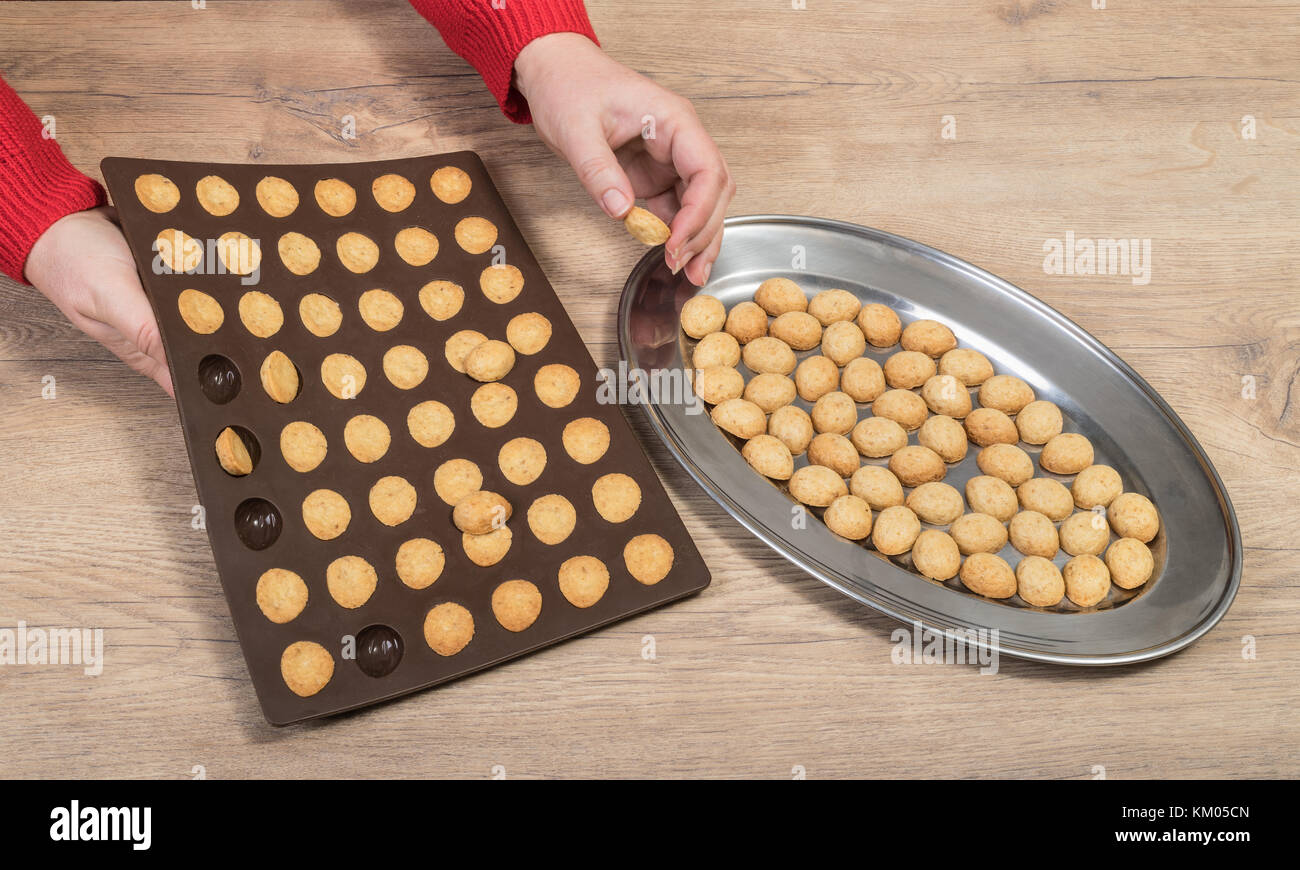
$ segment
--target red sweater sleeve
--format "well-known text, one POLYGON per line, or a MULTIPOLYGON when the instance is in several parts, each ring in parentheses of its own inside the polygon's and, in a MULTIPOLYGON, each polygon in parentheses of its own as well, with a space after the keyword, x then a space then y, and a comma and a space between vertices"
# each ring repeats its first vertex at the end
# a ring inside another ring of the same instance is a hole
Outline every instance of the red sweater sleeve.
POLYGON ((0 272, 26 284, 23 270, 32 246, 52 223, 69 214, 105 204, 105 194, 99 183, 79 172, 68 162, 55 140, 44 138, 42 124, 11 87, 0 77, 0 272))
POLYGON ((532 120, 526 101, 512 84, 514 62, 522 48, 537 37, 556 32, 571 32, 583 35, 598 43, 581 0, 499 0, 494 4, 494 0, 409 0, 415 9, 435 26, 449 47, 476 68, 508 118, 520 124, 532 120))

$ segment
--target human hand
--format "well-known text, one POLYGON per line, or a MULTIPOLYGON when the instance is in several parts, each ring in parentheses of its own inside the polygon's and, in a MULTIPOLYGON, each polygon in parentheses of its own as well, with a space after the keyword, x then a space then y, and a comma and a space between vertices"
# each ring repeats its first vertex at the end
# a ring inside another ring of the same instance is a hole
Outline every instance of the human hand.
POLYGON ((534 40, 521 51, 515 62, 516 86, 528 101, 538 135, 551 149, 568 161, 589 193, 609 216, 622 219, 638 197, 646 200, 646 207, 670 225, 671 235, 666 245, 666 261, 675 274, 685 267, 687 278, 697 285, 704 285, 721 246, 725 213, 736 187, 718 147, 705 131, 690 102, 613 60, 587 38, 574 33, 554 33, 534 40), (653 136, 643 136, 643 128, 652 123, 653 136))
POLYGON ((29 254, 25 269, 26 279, 52 301, 74 325, 114 353, 135 370, 155 380, 170 396, 174 392, 153 310, 144 293, 130 250, 108 207, 69 214, 52 224, 39 238, 29 254))

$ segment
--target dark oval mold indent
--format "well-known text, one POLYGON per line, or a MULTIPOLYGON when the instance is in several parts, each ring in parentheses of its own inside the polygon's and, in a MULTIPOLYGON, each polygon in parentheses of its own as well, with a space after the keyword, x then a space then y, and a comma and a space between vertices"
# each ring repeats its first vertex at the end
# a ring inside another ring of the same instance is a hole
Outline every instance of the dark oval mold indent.
POLYGON ((254 550, 263 550, 275 543, 283 529, 282 517, 276 506, 263 498, 249 498, 240 503, 235 510, 234 522, 237 535, 246 546, 254 550))
POLYGON ((217 404, 225 404, 232 400, 240 391, 242 382, 238 367, 228 358, 219 354, 212 354, 203 358, 199 363, 198 374, 202 392, 211 401, 217 404))
POLYGON ((384 625, 371 625, 361 631, 357 637, 357 663, 363 673, 376 678, 386 676, 396 669, 403 656, 403 643, 399 634, 391 627, 384 625))

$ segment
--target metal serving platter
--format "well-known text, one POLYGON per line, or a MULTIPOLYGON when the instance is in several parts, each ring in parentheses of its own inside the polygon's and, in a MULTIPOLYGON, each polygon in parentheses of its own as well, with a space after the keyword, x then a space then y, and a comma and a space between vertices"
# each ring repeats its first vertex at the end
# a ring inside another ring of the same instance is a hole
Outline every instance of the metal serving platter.
MULTIPOLYGON (((1118 665, 1158 658, 1185 647, 1212 628, 1229 608, 1241 580, 1242 548, 1235 514, 1220 478, 1190 431, 1154 389, 1109 349, 1065 316, 1013 285, 953 256, 896 235, 847 223, 808 217, 754 215, 727 219, 723 246, 707 287, 699 290, 666 269, 661 248, 647 252, 628 277, 619 308, 619 340, 626 366, 653 374, 651 384, 671 384, 661 373, 682 371, 695 343, 679 330, 678 314, 685 301, 698 292, 718 296, 727 308, 751 297, 760 281, 778 275, 793 279, 809 294, 835 287, 892 307, 905 322, 926 317, 949 324, 961 345, 984 352, 999 373, 1016 374, 1063 410, 1066 431, 1082 432, 1094 443, 1096 460, 1119 470, 1126 490, 1147 494, 1161 511, 1162 529, 1152 545, 1156 566, 1152 579, 1135 591, 1117 589, 1096 607, 1035 608, 1015 597, 1002 602, 975 596, 955 580, 939 584, 908 570, 906 557, 892 562, 863 543, 848 542, 811 517, 803 528, 794 528, 790 495, 749 468, 738 450, 739 442, 716 428, 692 394, 674 396, 664 388, 639 405, 674 456, 707 493, 753 534, 805 571, 848 596, 904 622, 919 622, 930 631, 962 633, 975 646, 1022 658, 1069 665, 1118 665)), ((959 489, 978 472, 973 448, 963 462, 950 466, 945 481, 959 489)), ((900 348, 867 350, 879 362, 900 348)), ((1001 555, 1014 567, 1020 556, 1009 545, 1001 555)), ((1035 448, 1024 444, 1042 477, 1035 448)))

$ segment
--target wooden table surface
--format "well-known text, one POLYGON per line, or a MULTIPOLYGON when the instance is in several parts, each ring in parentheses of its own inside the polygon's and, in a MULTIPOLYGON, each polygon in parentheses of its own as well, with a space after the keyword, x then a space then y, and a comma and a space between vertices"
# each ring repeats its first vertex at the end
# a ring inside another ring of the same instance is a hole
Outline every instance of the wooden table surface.
MULTIPOLYGON (((264 722, 246 674, 204 532, 191 529, 194 488, 173 401, 74 329, 32 289, 0 279, 0 625, 103 627, 104 673, 52 666, 0 666, 0 776, 193 777, 336 776, 559 777, 1097 777, 1293 776, 1300 772, 1299 510, 1295 492, 1300 450, 1300 294, 1295 254, 1300 223, 1300 16, 1294 3, 1112 0, 1100 11, 1084 0, 862 2, 810 0, 802 11, 785 0, 590 0, 591 17, 609 53, 692 99, 740 183, 731 213, 815 214, 875 226, 932 245, 1007 278, 1073 318, 1134 366, 1177 410, 1212 458, 1234 500, 1246 548, 1242 589, 1223 622, 1187 651, 1143 666, 1087 671, 1003 659, 996 676, 962 665, 893 665, 890 619, 850 602, 759 545, 691 482, 641 424, 637 427, 715 578, 704 594, 448 686, 341 718, 276 730, 264 722), (1043 240, 1075 236, 1152 239, 1152 279, 1045 275, 1043 240), (655 638, 656 658, 642 658, 645 637, 655 638), (944 115, 955 120, 956 138, 943 138, 944 115), (47 376, 55 378, 56 398, 41 398, 47 376)), ((55 115, 59 141, 73 163, 94 176, 106 154, 214 161, 317 162, 390 158, 469 148, 482 152, 532 246, 600 365, 617 362, 614 321, 619 289, 642 249, 596 211, 567 169, 526 128, 506 123, 474 74, 403 1, 208 2, 204 10, 170 2, 0 4, 0 71, 41 115, 55 115), (357 139, 340 137, 342 116, 356 116, 357 139)))

